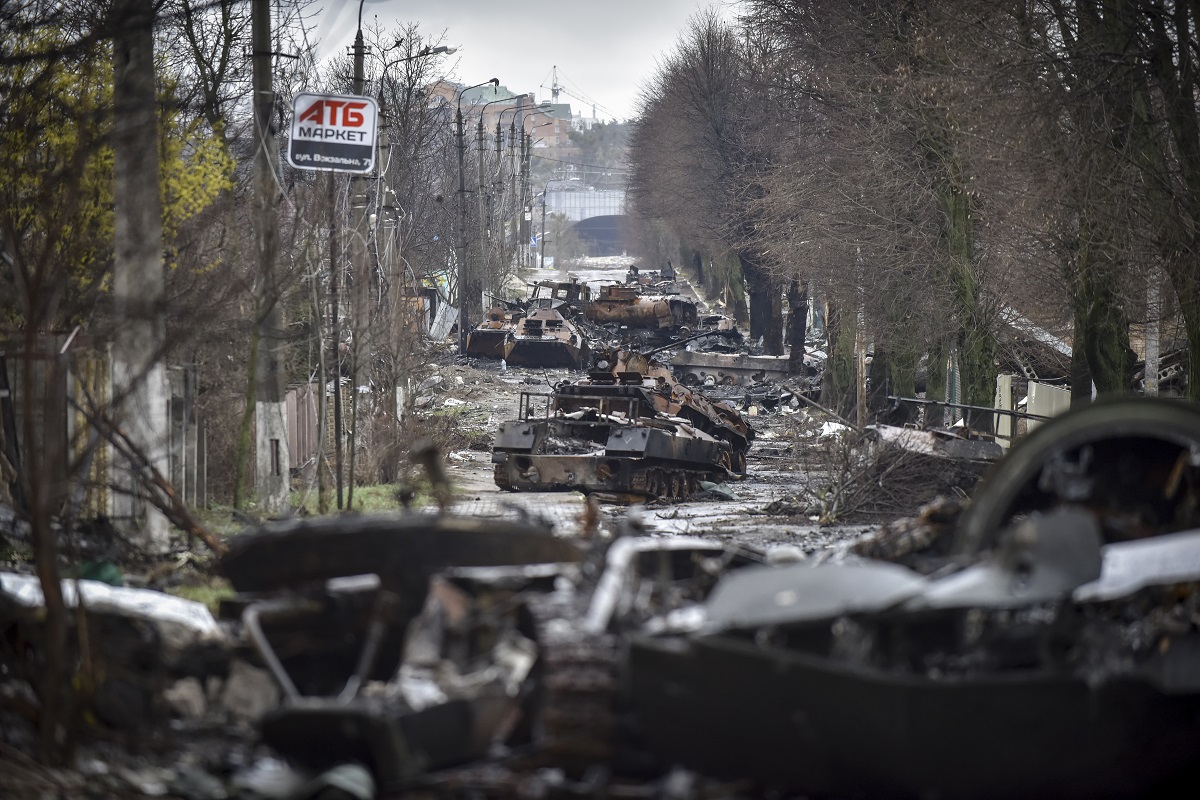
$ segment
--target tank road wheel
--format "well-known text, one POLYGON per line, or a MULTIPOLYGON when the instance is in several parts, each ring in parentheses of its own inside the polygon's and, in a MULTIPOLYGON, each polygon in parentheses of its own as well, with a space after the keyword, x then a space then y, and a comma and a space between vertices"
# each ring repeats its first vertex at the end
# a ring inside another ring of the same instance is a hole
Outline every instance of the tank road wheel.
POLYGON ((498 464, 494 466, 494 481, 500 490, 509 491, 513 491, 513 487, 509 476, 507 464, 498 464))
POLYGON ((652 497, 660 499, 669 499, 671 489, 669 473, 660 468, 653 468, 650 472, 650 488, 652 497))
POLYGON ((647 472, 646 485, 646 492, 650 498, 655 498, 660 496, 661 491, 659 477, 656 470, 652 469, 647 472))
POLYGON ((1099 517, 1106 541, 1171 532, 1200 524, 1200 466, 1200 413, 1194 405, 1168 400, 1138 398, 1097 402, 1047 422, 1014 446, 1008 455, 991 468, 958 522, 956 551, 971 554, 995 545, 997 535, 1017 516, 1069 504, 1086 506, 1099 517))
POLYGON ((671 497, 675 500, 682 500, 685 496, 686 479, 682 474, 676 473, 673 477, 671 483, 671 497))

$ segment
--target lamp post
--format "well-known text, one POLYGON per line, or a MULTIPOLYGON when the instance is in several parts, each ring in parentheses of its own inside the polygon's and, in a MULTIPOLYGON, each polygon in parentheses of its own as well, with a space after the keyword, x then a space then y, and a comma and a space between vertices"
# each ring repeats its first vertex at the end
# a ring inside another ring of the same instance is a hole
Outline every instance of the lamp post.
POLYGON ((492 83, 495 91, 499 83, 497 77, 463 89, 458 93, 456 117, 456 126, 458 150, 459 193, 459 251, 458 255, 459 331, 459 353, 465 356, 468 331, 468 305, 467 301, 468 273, 466 260, 467 246, 466 218, 465 159, 464 122, 461 107, 462 97, 465 92, 492 83))

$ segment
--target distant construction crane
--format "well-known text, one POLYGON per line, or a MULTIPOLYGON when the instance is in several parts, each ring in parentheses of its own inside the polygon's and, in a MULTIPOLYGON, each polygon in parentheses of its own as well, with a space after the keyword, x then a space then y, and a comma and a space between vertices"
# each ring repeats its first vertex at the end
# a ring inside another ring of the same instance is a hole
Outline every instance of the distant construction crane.
POLYGON ((592 118, 596 119, 596 111, 599 105, 593 100, 584 96, 580 93, 570 90, 558 82, 556 65, 552 67, 551 80, 551 84, 547 86, 543 84, 540 88, 550 90, 553 103, 558 104, 560 93, 564 93, 586 104, 591 106, 592 114, 592 118))

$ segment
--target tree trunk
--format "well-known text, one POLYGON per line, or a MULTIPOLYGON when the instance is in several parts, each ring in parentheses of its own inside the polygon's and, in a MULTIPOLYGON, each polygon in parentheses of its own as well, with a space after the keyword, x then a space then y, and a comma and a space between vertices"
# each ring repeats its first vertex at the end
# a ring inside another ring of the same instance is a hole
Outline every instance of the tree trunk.
POLYGON ((1169 272, 1177 296, 1184 321, 1188 348, 1188 360, 1186 396, 1189 400, 1200 401, 1200 278, 1193 263, 1190 269, 1176 267, 1169 272))
MULTIPOLYGON (((931 344, 927 358, 927 373, 925 385, 925 399, 942 402, 946 400, 947 396, 948 376, 947 372, 948 350, 947 342, 942 338, 938 338, 931 344)), ((926 427, 943 427, 946 415, 944 409, 931 409, 926 412, 926 427)))
MULTIPOLYGON (((958 401, 969 405, 990 406, 994 400, 996 371, 996 342, 985 318, 975 262, 973 216, 970 195, 957 186, 948 183, 939 189, 939 198, 943 207, 955 319, 958 327, 958 359, 963 397, 958 401)), ((992 415, 977 416, 978 430, 990 431, 992 415)))
POLYGON ((838 307, 831 302, 828 307, 826 329, 829 342, 825 375, 823 380, 821 400, 822 404, 844 417, 849 417, 854 407, 857 382, 855 359, 855 330, 853 318, 847 320, 838 307))
MULTIPOLYGON (((258 353, 260 345, 260 333, 257 324, 251 333, 250 352, 247 362, 247 382, 242 419, 240 423, 235 458, 233 508, 243 510, 249 495, 246 479, 246 465, 248 461, 256 406, 255 400, 257 383, 258 353)), ((260 313, 256 305, 255 315, 256 321, 260 313)))
POLYGON ((762 337, 764 350, 767 354, 776 356, 783 355, 782 291, 779 281, 764 270, 756 261, 744 254, 738 254, 750 299, 750 335, 752 340, 756 342, 762 337))
MULTIPOLYGON (((980 325, 968 325, 962 333, 959 342, 959 362, 963 397, 961 401, 968 405, 991 407, 994 401, 997 369, 995 365, 996 343, 990 332, 980 325)), ((980 414, 976 412, 969 416, 972 430, 986 433, 992 430, 994 415, 990 413, 980 414)))
POLYGON ((868 397, 868 405, 873 416, 888 424, 902 425, 915 421, 917 407, 912 404, 898 404, 888 400, 889 396, 908 398, 915 397, 915 376, 917 359, 900 348, 896 350, 877 342, 870 367, 871 382, 868 397))
POLYGON ((1071 392, 1070 408, 1079 408, 1088 404, 1092 401, 1092 377, 1084 347, 1082 343, 1085 337, 1086 322, 1077 303, 1075 312, 1071 362, 1070 386, 1071 392))
POLYGON ((787 343, 790 348, 788 372, 793 375, 805 375, 805 343, 807 332, 807 326, 809 295, 809 285, 807 281, 803 281, 794 276, 789 285, 788 293, 789 313, 787 328, 787 343))
POLYGON ((38 401, 35 391, 37 383, 34 353, 38 346, 37 325, 32 323, 25 331, 25 357, 22 362, 22 388, 25 486, 24 494, 27 499, 36 571, 43 591, 43 661, 34 687, 40 706, 38 756, 45 763, 58 764, 67 760, 58 743, 70 739, 64 734, 70 722, 71 688, 67 659, 67 612, 61 588, 58 537, 52 526, 52 513, 49 502, 50 472, 48 453, 32 444, 36 441, 37 418, 34 412, 38 401))

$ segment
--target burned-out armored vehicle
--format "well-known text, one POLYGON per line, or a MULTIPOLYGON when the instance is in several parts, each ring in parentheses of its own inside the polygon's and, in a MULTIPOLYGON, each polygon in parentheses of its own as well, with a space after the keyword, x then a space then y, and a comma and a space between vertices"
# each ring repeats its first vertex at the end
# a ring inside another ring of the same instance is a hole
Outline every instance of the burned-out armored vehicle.
POLYGON ((533 284, 533 291, 528 302, 528 308, 552 308, 561 312, 569 318, 577 314, 591 301, 591 289, 588 284, 575 278, 565 281, 554 281, 544 280, 533 284))
POLYGON ((678 295, 642 294, 642 286, 614 285, 604 286, 596 298, 585 306, 585 318, 600 325, 613 323, 633 329, 659 330, 663 329, 676 330, 683 328, 693 329, 699 323, 699 312, 695 302, 678 295))
POLYGON ((509 334, 515 330, 520 321, 525 315, 524 309, 513 303, 502 305, 496 305, 487 312, 483 321, 468 334, 466 345, 466 355, 477 358, 504 359, 504 347, 509 334))
POLYGON ((495 481, 501 488, 513 490, 570 490, 681 499, 698 490, 701 481, 719 482, 746 470, 746 454, 754 432, 738 411, 724 404, 714 403, 676 381, 666 367, 648 357, 626 351, 608 351, 586 378, 557 386, 552 394, 524 392, 520 399, 520 418, 500 424, 493 450, 495 481))
POLYGON ((533 285, 533 294, 526 300, 496 300, 496 305, 485 314, 485 319, 467 336, 466 355, 478 358, 503 359, 514 365, 536 367, 582 369, 587 360, 590 346, 586 337, 574 321, 590 298, 590 288, 580 281, 543 281, 533 285))
POLYGON ((551 308, 534 308, 507 333, 503 346, 503 357, 510 365, 536 367, 582 369, 589 355, 589 344, 579 329, 559 311, 551 308))
POLYGON ((1023 441, 995 468, 962 514, 911 527, 897 526, 857 545, 846 560, 747 570, 723 576, 703 605, 672 631, 640 632, 629 639, 629 699, 645 746, 669 764, 685 764, 719 778, 754 776, 761 786, 807 796, 916 798, 1097 797, 1169 797, 1200 780, 1200 508, 1200 410, 1191 404, 1139 400, 1100 404, 1052 421, 1023 441))

